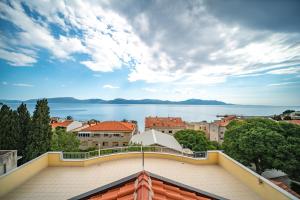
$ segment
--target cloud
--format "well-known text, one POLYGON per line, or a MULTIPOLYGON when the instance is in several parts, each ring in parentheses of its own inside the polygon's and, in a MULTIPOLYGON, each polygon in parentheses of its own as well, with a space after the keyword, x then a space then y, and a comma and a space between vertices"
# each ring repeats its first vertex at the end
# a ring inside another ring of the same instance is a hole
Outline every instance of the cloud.
POLYGON ((44 1, 28 1, 21 3, 17 1, 11 1, 10 4, 0 3, 1 12, 0 17, 14 24, 19 30, 10 42, 18 47, 11 50, 6 49, 13 44, 0 43, 0 50, 22 55, 24 59, 14 59, 8 54, 1 57, 6 60, 12 65, 33 65, 39 59, 28 52, 31 51, 37 52, 41 49, 47 49, 54 58, 61 60, 76 58, 75 54, 85 54, 84 58, 77 61, 91 70, 97 72, 111 72, 126 67, 129 71, 128 80, 132 82, 141 81, 149 83, 171 83, 183 85, 203 85, 224 83, 229 78, 233 77, 256 76, 287 68, 300 65, 300 33, 294 27, 300 27, 298 17, 290 18, 295 12, 296 4, 292 3, 246 3, 253 12, 258 11, 254 17, 240 3, 233 1, 227 4, 222 2, 208 1, 145 1, 106 1, 102 2, 92 1, 44 1), (282 18, 278 21, 280 28, 276 29, 276 20, 270 18, 274 16, 278 17, 283 16, 290 20, 284 24, 282 18), (282 7, 282 15, 272 15, 264 10, 267 5, 273 14, 282 7), (25 13, 24 6, 27 6, 29 11, 25 13), (235 8, 242 12, 231 12, 235 8), (257 20, 258 17, 262 17, 263 21, 257 20), (257 25, 252 23, 256 21, 257 25))
POLYGON ((269 84, 267 86, 271 87, 272 86, 280 86, 291 85, 296 83, 298 82, 283 82, 279 83, 275 83, 269 84))
POLYGON ((119 86, 115 86, 108 84, 104 85, 103 84, 103 88, 108 89, 119 89, 120 87, 119 86))
POLYGON ((2 82, 3 85, 7 85, 8 83, 5 81, 2 82))
POLYGON ((284 74, 295 74, 300 72, 300 67, 289 67, 291 68, 286 68, 274 70, 268 72, 266 73, 273 74, 281 75, 284 74))
POLYGON ((12 84, 13 86, 22 87, 33 87, 35 86, 30 84, 24 83, 16 83, 12 84))
POLYGON ((13 66, 30 66, 37 62, 37 60, 35 58, 22 53, 18 53, 4 50, 5 49, 0 49, 0 58, 4 59, 4 60, 8 61, 9 64, 13 66))

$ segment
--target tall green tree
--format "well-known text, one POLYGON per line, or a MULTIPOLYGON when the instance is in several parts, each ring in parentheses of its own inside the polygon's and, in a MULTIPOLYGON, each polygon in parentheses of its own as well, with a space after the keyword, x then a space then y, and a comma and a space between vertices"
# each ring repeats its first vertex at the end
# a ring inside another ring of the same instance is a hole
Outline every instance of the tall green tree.
POLYGON ((280 123, 267 119, 255 118, 257 119, 250 119, 242 121, 235 121, 229 124, 228 129, 225 133, 225 136, 223 145, 225 153, 247 166, 255 165, 256 171, 257 173, 261 174, 264 170, 273 168, 282 170, 292 176, 297 177, 299 166, 300 151, 299 153, 300 145, 299 138, 300 134, 298 129, 293 125, 285 123, 280 123))
POLYGON ((29 111, 27 109, 26 104, 22 103, 17 109, 19 125, 20 125, 20 134, 18 144, 18 155, 22 155, 22 159, 20 161, 21 164, 24 163, 26 157, 26 149, 28 145, 28 137, 30 129, 31 123, 31 119, 29 111))
POLYGON ((80 140, 78 139, 74 133, 66 132, 66 130, 58 127, 53 132, 51 140, 51 150, 54 151, 61 151, 72 152, 79 151, 80 140))
POLYGON ((28 136, 28 145, 26 149, 27 153, 26 158, 27 161, 32 159, 50 150, 51 133, 50 118, 49 113, 50 115, 47 99, 41 99, 43 100, 38 100, 33 115, 29 133, 28 136))
POLYGON ((0 113, 0 149, 5 150, 13 150, 18 149, 18 143, 20 136, 20 128, 18 119, 18 115, 16 111, 12 111, 7 105, 3 105, 1 108, 0 113))
POLYGON ((206 137, 204 132, 186 129, 187 130, 181 130, 177 132, 176 133, 174 136, 178 142, 186 148, 188 148, 192 150, 193 151, 205 151, 211 149, 215 149, 215 148, 206 137))

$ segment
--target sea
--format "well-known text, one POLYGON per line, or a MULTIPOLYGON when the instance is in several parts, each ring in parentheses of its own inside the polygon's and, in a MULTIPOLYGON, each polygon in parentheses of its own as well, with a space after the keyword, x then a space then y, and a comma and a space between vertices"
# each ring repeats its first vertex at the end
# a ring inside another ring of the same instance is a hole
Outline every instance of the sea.
MULTIPOLYGON (((217 115, 225 115, 232 114, 246 116, 267 116, 277 114, 279 114, 288 109, 296 110, 300 110, 300 106, 268 106, 246 105, 176 105, 154 104, 92 104, 70 103, 49 103, 50 111, 50 115, 64 118, 71 115, 76 120, 86 120, 95 119, 100 121, 115 120, 136 120, 138 123, 139 130, 144 130, 144 120, 146 116, 175 117, 182 117, 183 120, 188 121, 206 121, 210 122, 214 120, 218 119, 217 115)), ((26 103, 27 107, 30 112, 33 113, 35 107, 35 103, 26 103)), ((20 105, 17 103, 10 103, 8 104, 12 109, 16 109, 20 105)))

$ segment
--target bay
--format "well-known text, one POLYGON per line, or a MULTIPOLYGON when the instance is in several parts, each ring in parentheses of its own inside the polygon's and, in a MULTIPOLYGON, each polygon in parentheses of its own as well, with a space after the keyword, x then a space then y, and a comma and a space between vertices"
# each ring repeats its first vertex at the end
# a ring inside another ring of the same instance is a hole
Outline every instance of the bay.
MULTIPOLYGON (((188 121, 201 121, 205 120, 209 122, 218 119, 217 115, 233 114, 247 116, 263 116, 279 114, 288 109, 296 110, 300 110, 300 106, 266 106, 244 105, 173 105, 151 104, 92 104, 70 103, 49 103, 50 111, 51 116, 64 117, 70 115, 76 120, 86 120, 95 119, 100 121, 113 120, 121 120, 125 119, 130 120, 135 120, 138 122, 139 130, 144 130, 144 120, 146 116, 175 117, 182 117, 183 120, 188 121)), ((35 103, 27 103, 27 108, 31 113, 34 111, 35 103)), ((17 108, 19 104, 17 103, 10 103, 9 106, 13 109, 17 108)))

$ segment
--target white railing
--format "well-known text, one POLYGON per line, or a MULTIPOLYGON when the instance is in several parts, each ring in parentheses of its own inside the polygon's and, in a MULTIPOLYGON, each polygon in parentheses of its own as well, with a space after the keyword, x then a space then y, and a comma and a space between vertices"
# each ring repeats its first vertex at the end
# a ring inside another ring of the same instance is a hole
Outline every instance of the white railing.
POLYGON ((62 153, 63 159, 86 159, 99 157, 109 155, 122 153, 133 152, 156 152, 167 153, 185 156, 197 158, 206 158, 207 154, 207 152, 206 151, 200 152, 195 152, 192 154, 187 154, 182 152, 176 151, 166 147, 152 146, 128 146, 124 147, 119 147, 102 149, 86 152, 64 152, 62 153))

